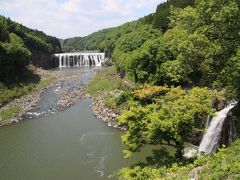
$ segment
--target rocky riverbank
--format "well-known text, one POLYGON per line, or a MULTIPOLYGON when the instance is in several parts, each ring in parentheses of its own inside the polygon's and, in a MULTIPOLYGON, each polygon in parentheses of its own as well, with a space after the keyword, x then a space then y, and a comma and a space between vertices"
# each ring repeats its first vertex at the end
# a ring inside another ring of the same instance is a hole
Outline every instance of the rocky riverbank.
MULTIPOLYGON (((47 71, 39 68, 37 69, 33 72, 40 76, 41 80, 43 80, 50 77, 54 77, 57 79, 53 81, 46 87, 42 88, 38 86, 35 89, 35 90, 27 95, 21 97, 16 99, 0 108, 0 112, 16 106, 20 107, 20 112, 10 119, 2 121, 0 121, 0 127, 2 126, 9 125, 13 123, 17 123, 21 121, 28 112, 36 106, 40 100, 41 95, 45 92, 45 90, 52 86, 60 85, 64 85, 64 83, 68 82, 71 80, 79 78, 80 74, 81 73, 71 72, 47 71)), ((55 93, 58 95, 58 106, 57 111, 60 111, 72 106, 73 105, 77 102, 84 97, 84 93, 83 86, 79 86, 81 87, 74 88, 73 91, 66 92, 66 91, 62 89, 55 93)), ((34 114, 41 115, 41 113, 40 113, 36 113, 34 114)), ((29 114, 33 114, 35 113, 31 113, 29 114)))
MULTIPOLYGON (((3 111, 7 109, 15 106, 19 106, 22 110, 12 118, 8 120, 4 121, 0 121, 0 127, 2 126, 9 125, 13 123, 17 123, 24 119, 26 116, 29 118, 44 116, 61 111, 65 110, 70 107, 74 105, 81 100, 87 97, 90 97, 90 95, 85 94, 85 87, 86 83, 84 83, 84 77, 81 81, 82 74, 81 72, 57 71, 49 71, 41 69, 36 69, 35 73, 41 77, 41 79, 45 79, 51 77, 56 77, 56 80, 50 83, 47 87, 43 88, 38 87, 31 93, 13 101, 2 107, 0 111, 3 111), (52 106, 48 107, 48 109, 41 109, 38 104, 39 104, 40 98, 45 91, 50 88, 50 92, 53 92, 52 96, 56 96, 57 102, 52 106)), ((95 115, 99 118, 103 120, 109 127, 117 128, 122 130, 126 130, 126 127, 121 126, 117 123, 117 119, 119 115, 119 113, 105 106, 103 98, 105 96, 100 96, 93 100, 92 109, 95 115)), ((120 94, 118 93, 112 92, 115 94, 120 94)))
POLYGON ((45 88, 44 89, 40 88, 41 89, 36 89, 35 92, 29 95, 26 95, 9 103, 1 108, 0 111, 3 111, 13 107, 18 106, 21 108, 20 112, 17 114, 12 118, 4 121, 0 121, 0 127, 2 126, 9 125, 13 123, 17 123, 22 120, 24 114, 28 112, 31 109, 39 102, 41 94, 44 92, 45 88))
POLYGON ((126 130, 126 127, 122 126, 119 125, 117 121, 118 116, 119 118, 119 113, 118 113, 111 109, 105 106, 102 96, 97 97, 99 98, 93 99, 92 109, 94 113, 96 116, 97 117, 101 119, 110 127, 116 128, 122 130, 126 130))
POLYGON ((60 111, 62 111, 72 106, 81 100, 85 98, 85 96, 84 85, 80 84, 79 79, 79 75, 75 75, 75 76, 68 77, 68 78, 61 82, 59 87, 56 91, 56 93, 58 97, 57 109, 60 111), (69 84, 76 84, 76 86, 72 87, 71 88, 69 84))

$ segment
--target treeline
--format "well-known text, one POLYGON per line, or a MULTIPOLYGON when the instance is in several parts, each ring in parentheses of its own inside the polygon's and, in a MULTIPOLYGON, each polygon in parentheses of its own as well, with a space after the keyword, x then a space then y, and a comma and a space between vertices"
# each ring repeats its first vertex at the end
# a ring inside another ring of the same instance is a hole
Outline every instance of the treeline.
POLYGON ((94 50, 100 50, 100 43, 106 39, 108 35, 113 29, 114 28, 109 28, 111 29, 107 29, 101 30, 97 32, 91 34, 91 35, 84 37, 75 37, 66 39, 62 41, 62 45, 63 51, 67 52, 74 51, 94 50))
POLYGON ((68 52, 69 51, 73 51, 94 50, 98 50, 106 53, 109 58, 112 54, 118 39, 121 39, 122 35, 128 34, 133 31, 135 31, 143 25, 148 25, 153 28, 156 28, 163 32, 165 32, 169 25, 170 7, 185 7, 189 5, 194 5, 194 0, 170 0, 168 1, 161 4, 157 7, 156 13, 151 14, 142 18, 137 21, 130 22, 115 28, 111 28, 102 30, 91 34, 85 37, 76 37, 63 40, 62 46, 64 51, 68 52))
POLYGON ((232 98, 240 97, 239 85, 240 73, 239 65, 240 51, 239 47, 240 41, 240 36, 239 32, 240 24, 240 14, 238 1, 232 0, 228 2, 213 0, 209 2, 198 0, 195 8, 189 7, 182 9, 175 8, 171 10, 170 25, 172 27, 163 34, 151 27, 141 26, 134 31, 121 37, 114 50, 113 57, 119 71, 126 72, 133 77, 136 82, 145 83, 151 83, 157 85, 181 85, 190 84, 210 87, 216 89, 225 89, 227 97, 232 98))
POLYGON ((169 27, 170 19, 169 21, 170 11, 171 7, 174 7, 183 8, 187 6, 194 6, 194 4, 195 0, 169 0, 159 5, 158 6, 155 14, 152 19, 152 21, 147 21, 148 23, 152 23, 154 27, 155 27, 162 30, 163 32, 167 31, 167 30, 169 27))
POLYGON ((56 37, 49 36, 44 33, 40 31, 31 29, 13 21, 9 18, 4 17, 0 15, 0 82, 7 83, 16 82, 21 80, 21 75, 24 71, 25 67, 29 64, 30 60, 34 65, 41 66, 47 65, 46 62, 43 63, 42 61, 47 61, 50 59, 46 59, 53 53, 61 51, 61 46, 59 41, 56 37))
POLYGON ((172 85, 185 85, 194 84, 218 89, 225 88, 229 98, 239 96, 239 84, 237 60, 239 56, 239 15, 238 8, 239 0, 226 2, 222 1, 204 2, 197 0, 195 5, 193 0, 170 0, 159 5, 155 13, 133 22, 127 23, 119 27, 103 30, 82 38, 72 38, 64 41, 64 47, 73 48, 70 50, 98 50, 106 53, 107 57, 112 58, 116 65, 119 72, 124 75, 126 73, 139 83, 151 83, 157 85, 161 85, 165 84, 172 85), (229 69, 234 69, 234 73, 229 69))

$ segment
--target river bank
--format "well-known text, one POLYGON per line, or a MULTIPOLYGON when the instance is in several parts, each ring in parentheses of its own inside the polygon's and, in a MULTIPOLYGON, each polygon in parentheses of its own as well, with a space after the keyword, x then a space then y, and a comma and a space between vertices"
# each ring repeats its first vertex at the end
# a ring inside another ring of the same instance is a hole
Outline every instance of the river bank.
MULTIPOLYGON (((82 73, 70 72, 52 71, 44 70, 40 68, 34 69, 34 73, 40 77, 40 83, 36 85, 36 87, 30 92, 26 95, 23 95, 22 97, 14 99, 14 100, 4 105, 0 108, 0 113, 3 113, 11 110, 17 107, 18 111, 15 113, 10 115, 11 117, 7 119, 3 120, 5 119, 0 120, 0 127, 3 126, 9 125, 13 123, 17 123, 23 120, 25 115, 28 114, 35 114, 33 113, 27 113, 31 110, 39 103, 41 95, 48 89, 53 86, 57 86, 61 87, 65 83, 70 81, 71 80, 76 80, 81 74, 82 73)), ((70 107, 84 97, 84 92, 83 87, 77 87, 79 88, 74 88, 72 92, 66 93, 63 88, 63 91, 60 87, 56 93, 59 98, 58 97, 57 111, 61 111, 66 109, 66 108, 70 107)), ((39 113, 35 113, 37 116, 42 115, 39 113)))
POLYGON ((41 78, 41 81, 48 81, 49 77, 52 80, 44 84, 44 86, 38 86, 30 93, 14 100, 0 108, 0 112, 6 111, 12 108, 18 107, 20 111, 16 113, 9 119, 0 121, 0 127, 3 126, 9 125, 13 123, 17 123, 23 120, 26 115, 30 118, 42 116, 46 116, 47 114, 54 113, 68 109, 81 100, 87 97, 92 98, 92 103, 91 107, 96 117, 103 120, 108 126, 122 130, 126 130, 126 127, 120 126, 117 121, 117 119, 120 115, 120 111, 117 106, 114 99, 122 93, 124 89, 130 88, 130 84, 123 80, 117 75, 115 70, 111 67, 96 71, 96 70, 91 71, 94 74, 90 83, 84 84, 78 80, 84 74, 83 72, 61 71, 50 71, 37 68, 34 72, 41 78), (56 96, 57 103, 53 107, 49 107, 40 111, 36 106, 38 104, 43 93, 50 88, 54 92, 52 96, 56 96), (93 84, 102 88, 97 87, 92 91, 90 90, 93 86, 93 84), (101 80, 98 80, 100 76, 101 80))
POLYGON ((114 110, 107 107, 106 106, 104 103, 103 97, 102 96, 98 96, 100 97, 93 99, 92 109, 94 113, 98 118, 103 120, 109 127, 117 128, 123 130, 125 130, 125 127, 121 127, 117 122, 117 118, 119 117, 119 113, 114 111, 114 110))
POLYGON ((116 99, 124 92, 134 87, 133 83, 126 79, 124 79, 120 78, 114 66, 111 67, 108 67, 103 70, 98 71, 95 76, 89 83, 86 88, 86 91, 92 99, 93 101, 92 105, 92 109, 94 113, 97 117, 101 119, 110 127, 116 128, 122 130, 126 130, 127 128, 118 124, 117 119, 121 113, 121 109, 117 104, 116 99))
POLYGON ((145 155, 151 153, 151 148, 147 148, 132 158, 127 160, 123 158, 122 153, 123 148, 120 137, 121 133, 118 129, 108 127, 102 120, 96 117, 92 110, 93 105, 93 101, 83 92, 90 79, 92 79, 98 69, 105 71, 105 68, 89 67, 81 67, 77 68, 64 68, 60 70, 60 74, 72 73, 68 77, 64 76, 63 81, 55 80, 48 88, 43 91, 37 104, 24 114, 21 123, 11 126, 6 126, 0 129, 0 140, 1 144, 0 153, 0 174, 3 179, 59 179, 99 179, 107 179, 107 177, 117 171, 118 169, 144 160, 145 155), (79 99, 86 98, 83 100, 79 99))

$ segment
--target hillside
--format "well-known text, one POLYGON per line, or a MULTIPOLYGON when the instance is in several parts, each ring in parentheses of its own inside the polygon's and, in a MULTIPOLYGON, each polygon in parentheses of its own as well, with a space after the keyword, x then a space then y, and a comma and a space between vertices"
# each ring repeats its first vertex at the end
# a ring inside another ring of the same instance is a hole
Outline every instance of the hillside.
POLYGON ((61 46, 59 40, 55 37, 49 36, 44 33, 40 31, 31 29, 24 26, 11 20, 11 19, 1 16, 0 17, 0 95, 0 107, 8 102, 25 94, 32 91, 37 83, 39 83, 40 79, 39 75, 33 73, 34 67, 29 68, 28 65, 31 64, 37 67, 47 68, 51 67, 51 58, 52 54, 61 51, 61 46))
POLYGON ((171 6, 176 7, 185 7, 189 5, 193 5, 195 0, 185 0, 181 1, 175 0, 170 0, 166 2, 158 5, 156 12, 139 19, 139 20, 123 24, 123 25, 113 28, 104 29, 97 32, 91 34, 85 37, 76 37, 65 39, 62 46, 64 51, 71 51, 94 50, 98 50, 107 54, 107 56, 111 57, 112 53, 117 42, 122 36, 122 35, 127 34, 135 30, 143 25, 148 25, 152 28, 156 28, 164 32, 165 32, 168 27, 169 22, 168 18, 170 15, 170 10, 171 6))
MULTIPOLYGON (((21 43, 22 48, 25 48, 26 52, 25 53, 25 57, 22 58, 26 60, 27 64, 29 60, 33 65, 37 66, 44 67, 46 68, 50 66, 49 62, 49 58, 53 53, 62 51, 61 50, 61 46, 59 40, 55 37, 49 36, 44 33, 44 32, 36 30, 31 29, 24 26, 11 20, 10 18, 5 18, 7 17, 0 16, 0 26, 1 36, 2 36, 0 40, 2 49, 6 55, 6 56, 13 55, 11 52, 8 52, 8 48, 13 45, 16 45, 16 41, 17 41, 19 46, 21 43)), ((6 58, 2 52, 0 59, 1 57, 1 63, 4 58, 6 58)), ((17 59, 14 56, 13 59, 17 59)))
MULTIPOLYGON (((194 159, 187 160, 182 157, 185 143, 190 142, 198 146, 206 130, 205 125, 209 115, 213 116, 215 112, 224 109, 224 105, 228 104, 229 100, 240 100, 240 24, 240 1, 236 0, 225 1, 221 0, 196 0, 194 5, 189 0, 187 4, 192 6, 176 6, 171 9, 169 3, 186 3, 186 1, 168 1, 157 7, 159 12, 165 12, 160 8, 166 7, 165 16, 153 14, 136 21, 112 29, 105 40, 99 43, 99 49, 107 53, 114 63, 116 72, 125 84, 135 84, 136 85, 126 90, 123 85, 102 90, 95 89, 116 77, 111 74, 104 80, 93 80, 88 89, 100 103, 104 102, 108 108, 114 107, 119 117, 117 121, 120 126, 127 127, 127 131, 122 136, 122 142, 127 147, 124 152, 126 158, 131 157, 133 153, 139 152, 146 145, 161 145, 175 147, 175 153, 171 154, 164 148, 160 148, 153 152, 152 157, 147 157, 147 163, 141 163, 131 167, 122 169, 119 175, 121 179, 163 179, 167 177, 161 175, 175 170, 175 174, 171 178, 177 178, 181 173, 182 167, 187 178, 191 170, 197 167, 198 160, 195 161, 196 167, 192 165, 194 159), (167 16, 167 24, 163 19, 167 16), (160 22, 157 26, 154 22, 160 22), (130 83, 125 78, 131 81, 130 83)), ((209 179, 216 177, 219 179, 239 177, 239 164, 232 163, 239 144, 239 140, 233 147, 221 153, 215 154, 204 160, 203 167, 200 176, 204 177, 208 172, 212 174, 209 179), (220 158, 223 169, 210 158, 220 158)), ((235 108, 237 112, 233 110, 229 113, 223 125, 217 144, 219 146, 231 144, 231 140, 235 140, 240 137, 239 108, 239 102, 235 108)))

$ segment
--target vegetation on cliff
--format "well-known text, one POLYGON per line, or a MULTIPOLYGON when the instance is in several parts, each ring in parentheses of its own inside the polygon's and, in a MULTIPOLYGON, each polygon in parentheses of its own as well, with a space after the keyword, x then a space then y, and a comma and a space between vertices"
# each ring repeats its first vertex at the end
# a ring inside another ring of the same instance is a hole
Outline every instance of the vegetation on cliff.
POLYGON ((222 149, 217 153, 212 154, 209 156, 201 156, 197 158, 194 162, 186 164, 185 163, 177 164, 175 163, 171 164, 171 157, 169 157, 170 160, 164 159, 160 160, 165 163, 160 166, 162 167, 152 166, 148 166, 146 167, 139 165, 131 169, 127 168, 124 168, 119 171, 117 175, 121 177, 121 179, 130 179, 134 180, 145 179, 152 179, 156 180, 165 179, 173 179, 178 180, 195 178, 196 179, 239 179, 240 175, 239 173, 240 165, 240 156, 238 152, 240 145, 240 140, 236 140, 230 147, 222 149), (171 166, 171 168, 167 167, 171 166))
POLYGON ((123 36, 132 32, 137 31, 142 27, 140 26, 148 25, 159 30, 164 32, 168 29, 169 23, 168 17, 170 16, 170 6, 177 7, 185 7, 189 5, 193 5, 195 0, 180 0, 182 1, 174 0, 169 0, 169 1, 159 4, 155 13, 151 14, 140 19, 139 20, 124 24, 118 27, 105 29, 91 34, 85 37, 79 37, 69 38, 64 40, 62 46, 64 51, 73 51, 80 50, 78 51, 87 50, 95 50, 104 51, 108 57, 111 57, 115 47, 118 43, 118 41, 123 36))
MULTIPOLYGON (((240 16, 239 2, 234 0, 229 1, 215 0, 206 1, 202 0, 197 0, 194 7, 187 7, 183 9, 175 8, 171 9, 170 24, 170 29, 156 39, 147 41, 140 47, 133 51, 127 52, 128 49, 123 46, 115 48, 114 56, 118 69, 132 74, 136 82, 160 85, 168 84, 171 85, 183 85, 206 86, 209 88, 217 90, 224 90, 226 98, 235 98, 239 99, 240 95, 239 86, 240 72, 239 65, 240 59, 239 54, 240 36, 239 32, 240 24, 239 20, 240 16), (124 58, 119 61, 119 56, 124 58)), ((119 121, 127 124, 129 128, 123 136, 123 141, 131 152, 136 150, 144 144, 149 143, 174 142, 177 149, 176 155, 182 152, 182 146, 191 129, 203 125, 206 119, 197 115, 198 113, 209 114, 211 110, 211 101, 212 97, 208 95, 210 91, 203 92, 200 87, 199 92, 194 88, 188 91, 189 95, 181 94, 179 103, 178 93, 171 93, 171 97, 167 94, 157 101, 150 97, 147 102, 151 104, 142 106, 140 103, 133 102, 127 110, 120 117, 119 121), (195 97, 187 98, 191 93, 193 90, 195 97), (199 99, 210 100, 204 103, 199 99), (170 102, 164 99, 170 97, 170 102), (181 106, 185 98, 186 101, 181 106), (194 121, 196 117, 199 121, 194 121), (192 99, 196 99, 195 103, 192 99), (197 122, 194 126, 193 122, 197 122)), ((233 159, 235 151, 240 144, 236 144, 233 148, 229 157, 221 152, 212 156, 220 159, 222 157, 224 161, 222 172, 220 166, 210 159, 207 159, 200 173, 200 177, 238 177, 239 165, 231 161, 229 163, 224 160, 226 158, 233 159), (234 168, 232 173, 228 174, 227 169, 234 168), (209 176, 209 172, 214 173, 209 176)), ((148 165, 143 169, 138 166, 132 169, 124 169, 121 177, 132 177, 128 179, 161 178, 161 173, 166 175, 169 170, 163 168, 157 169, 153 169, 148 165)), ((174 164, 168 162, 166 166, 174 168, 174 164)), ((177 172, 174 178, 183 178, 177 172)), ((162 153, 159 158, 166 158, 166 154, 162 153)), ((124 41, 129 43, 131 47, 131 41, 124 41)))
POLYGON ((237 3, 233 1, 227 2, 219 1, 203 2, 198 0, 195 8, 189 7, 182 9, 173 9, 170 19, 172 28, 165 32, 163 36, 159 35, 142 42, 140 47, 129 49, 129 47, 137 45, 135 41, 127 39, 127 37, 135 37, 139 39, 141 35, 139 32, 132 32, 121 39, 120 43, 116 47, 114 51, 114 60, 119 70, 132 74, 136 82, 146 82, 161 85, 167 84, 172 85, 179 85, 192 84, 219 89, 225 88, 227 93, 232 92, 227 96, 235 97, 239 97, 239 63, 237 59, 239 59, 239 46, 240 40, 239 30, 240 24, 239 19, 240 11, 237 3), (230 71, 233 67, 235 71, 230 71))
POLYGON ((72 38, 65 41, 67 46, 68 42, 72 42, 70 46, 79 50, 86 50, 97 49, 106 53, 108 57, 111 57, 115 63, 118 71, 122 74, 127 73, 134 78, 136 82, 145 83, 145 82, 157 85, 181 85, 192 84, 219 89, 225 88, 229 98, 235 97, 239 96, 238 92, 239 76, 239 67, 237 59, 239 58, 239 1, 214 1, 204 2, 197 0, 195 4, 193 0, 182 0, 180 1, 170 0, 159 5, 155 13, 140 19, 115 28, 107 29, 94 33, 86 37, 80 38, 72 38), (231 71, 232 67, 235 71, 231 71))
MULTIPOLYGON (((57 38, 49 36, 40 31, 30 29, 7 18, 0 16, 0 82, 9 84, 11 83, 20 82, 22 78, 22 75, 26 69, 26 67, 30 62, 35 65, 44 65, 42 61, 46 61, 42 59, 41 60, 41 56, 50 57, 52 53, 61 51, 60 41, 57 38)), ((46 67, 48 65, 45 63, 46 67)))
MULTIPOLYGON (((0 16, 0 109, 6 104, 31 92, 38 87, 42 88, 51 82, 55 78, 50 78, 46 80, 41 80, 40 76, 34 72, 34 67, 29 65, 29 63, 37 65, 40 65, 42 60, 40 56, 45 54, 45 60, 49 60, 47 58, 48 55, 50 57, 52 53, 56 52, 61 50, 60 44, 58 39, 54 37, 48 36, 42 32, 35 30, 30 29, 22 25, 12 21, 8 18, 0 16)), ((0 115, 0 119, 3 121, 11 118, 20 112, 21 107, 16 106, 5 109, 1 109, 0 115)))
MULTIPOLYGON (((240 99, 240 32, 240 3, 236 0, 225 1, 219 0, 174 1, 170 0, 158 6, 158 12, 145 17, 141 19, 110 30, 103 41, 99 41, 97 47, 111 57, 121 78, 125 75, 135 81, 136 85, 132 92, 126 91, 115 97, 116 105, 122 110, 119 123, 128 127, 127 131, 122 135, 122 141, 127 148, 126 157, 130 156, 132 152, 139 151, 144 144, 166 144, 174 146, 176 150, 175 158, 162 149, 151 163, 123 169, 119 175, 125 179, 168 178, 161 175, 170 172, 174 169, 181 171, 179 166, 183 165, 188 175, 189 171, 186 161, 180 158, 183 150, 183 146, 191 132, 197 127, 203 134, 206 117, 216 111, 212 106, 212 100, 224 95, 226 99, 240 99), (141 87, 137 84, 149 84, 141 87)), ((211 157, 227 159, 227 150, 224 150, 208 158, 199 158, 195 164, 204 159, 203 167, 201 173, 213 172, 216 167, 215 177, 237 177, 238 165, 231 162, 223 166, 228 168, 233 167, 232 174, 227 174, 227 169, 223 169, 223 173, 219 172, 219 167, 211 161, 211 157)), ((231 158, 233 158, 236 148, 240 146, 237 142, 229 151, 231 158)), ((189 167, 194 167, 190 163, 189 167)))
POLYGON ((125 151, 127 158, 133 152, 139 151, 142 146, 148 144, 164 144, 176 147, 176 151, 175 158, 181 158, 184 147, 184 144, 187 140, 187 138, 194 128, 204 129, 205 125, 204 120, 209 114, 213 114, 214 110, 211 106, 211 101, 215 94, 206 88, 194 88, 188 91, 184 90, 179 87, 153 86, 146 85, 137 90, 133 91, 131 98, 128 101, 128 108, 122 112, 122 114, 119 118, 120 124, 129 127, 122 137, 123 144, 129 149, 125 151))
POLYGON ((33 30, 28 28, 5 17, 0 16, 0 107, 7 103, 32 91, 36 87, 38 83, 43 84, 40 81, 40 77, 36 74, 34 74, 33 68, 29 68, 29 63, 33 64, 37 66, 43 64, 41 56, 44 56, 44 61, 50 60, 52 53, 61 51, 60 41, 56 37, 49 36, 42 32, 37 30, 33 30))

